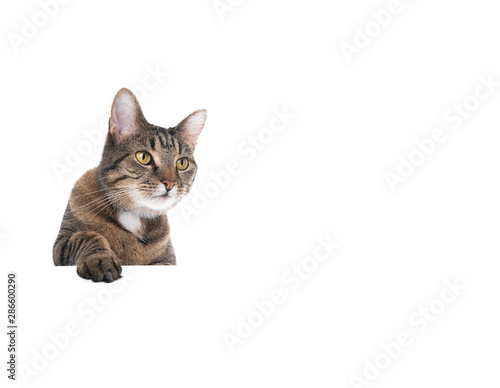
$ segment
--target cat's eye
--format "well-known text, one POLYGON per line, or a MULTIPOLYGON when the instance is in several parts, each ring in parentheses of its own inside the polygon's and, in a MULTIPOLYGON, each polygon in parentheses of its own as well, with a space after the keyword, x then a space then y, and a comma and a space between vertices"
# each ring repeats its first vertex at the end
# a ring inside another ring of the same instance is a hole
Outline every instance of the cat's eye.
POLYGON ((150 164, 152 160, 152 157, 150 153, 144 151, 140 151, 135 154, 136 158, 141 164, 146 165, 150 164))
POLYGON ((177 169, 183 171, 181 170, 185 170, 189 165, 189 161, 188 158, 184 157, 177 160, 176 165, 177 169))

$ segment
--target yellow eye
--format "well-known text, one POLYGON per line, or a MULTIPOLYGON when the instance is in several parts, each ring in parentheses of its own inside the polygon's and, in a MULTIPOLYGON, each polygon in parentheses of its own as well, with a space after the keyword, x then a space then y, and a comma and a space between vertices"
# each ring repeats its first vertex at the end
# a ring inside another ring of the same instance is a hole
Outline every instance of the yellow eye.
POLYGON ((152 159, 151 154, 147 153, 149 152, 142 151, 141 152, 137 152, 135 155, 137 159, 141 164, 146 165, 150 164, 150 163, 152 159))
POLYGON ((189 161, 188 158, 184 157, 177 160, 176 165, 177 169, 183 171, 181 170, 185 170, 189 165, 189 161))

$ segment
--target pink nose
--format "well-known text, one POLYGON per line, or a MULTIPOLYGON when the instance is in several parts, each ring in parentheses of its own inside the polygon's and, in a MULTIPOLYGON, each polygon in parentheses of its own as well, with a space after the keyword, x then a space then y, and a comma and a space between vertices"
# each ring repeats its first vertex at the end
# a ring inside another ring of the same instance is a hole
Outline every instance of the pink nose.
POLYGON ((169 191, 176 185, 176 182, 172 181, 164 180, 166 181, 162 181, 162 182, 165 186, 168 192, 169 191))

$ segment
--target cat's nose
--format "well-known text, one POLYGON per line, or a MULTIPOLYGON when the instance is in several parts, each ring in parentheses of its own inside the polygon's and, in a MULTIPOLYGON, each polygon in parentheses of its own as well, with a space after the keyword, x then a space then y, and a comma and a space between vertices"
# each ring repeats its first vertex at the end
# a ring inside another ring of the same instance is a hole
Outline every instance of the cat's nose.
POLYGON ((176 182, 175 181, 171 181, 165 180, 161 182, 165 185, 167 192, 169 192, 176 184, 176 182))

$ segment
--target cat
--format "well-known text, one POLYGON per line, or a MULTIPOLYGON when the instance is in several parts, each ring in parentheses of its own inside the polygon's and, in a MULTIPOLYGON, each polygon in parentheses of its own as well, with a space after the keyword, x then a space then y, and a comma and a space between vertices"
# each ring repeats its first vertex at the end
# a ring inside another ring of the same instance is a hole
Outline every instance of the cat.
POLYGON ((95 168, 86 172, 76 183, 73 189, 63 217, 60 230, 53 247, 53 261, 56 266, 76 265, 77 275, 95 282, 113 282, 121 277, 122 265, 176 265, 176 259, 170 236, 170 230, 166 212, 178 203, 190 190, 198 169, 193 154, 198 137, 205 124, 207 111, 203 109, 193 112, 176 126, 167 129, 148 123, 135 96, 130 90, 123 88, 117 92, 112 105, 108 131, 100 164, 95 168))

